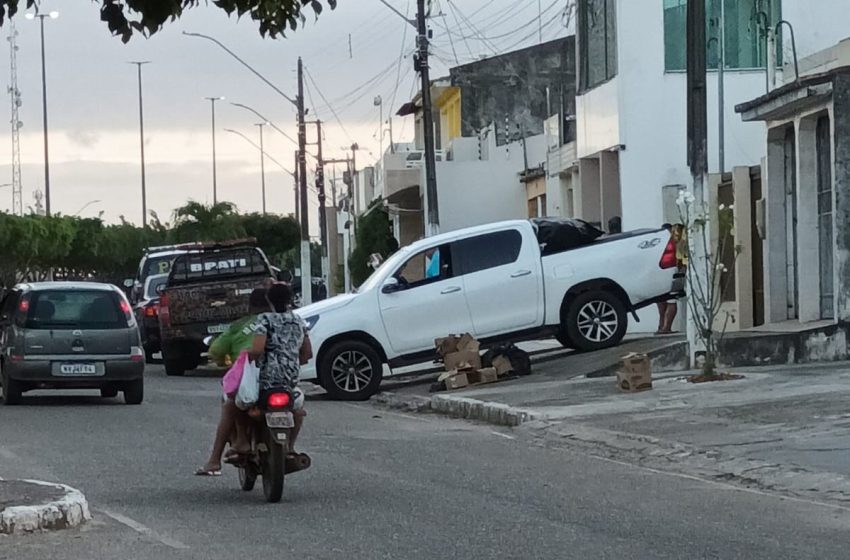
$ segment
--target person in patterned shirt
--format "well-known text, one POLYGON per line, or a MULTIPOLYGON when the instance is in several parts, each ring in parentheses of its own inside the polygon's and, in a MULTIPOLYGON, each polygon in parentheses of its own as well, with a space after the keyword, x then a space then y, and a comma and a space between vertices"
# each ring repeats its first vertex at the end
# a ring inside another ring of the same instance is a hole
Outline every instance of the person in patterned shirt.
POLYGON ((293 393, 295 425, 290 438, 290 452, 294 454, 294 444, 302 426, 305 413, 303 407, 304 395, 297 387, 300 376, 300 368, 310 360, 313 354, 306 323, 292 311, 293 293, 287 284, 278 283, 271 286, 266 294, 273 311, 260 314, 257 319, 258 327, 253 342, 251 357, 256 359, 260 372, 260 391, 278 388, 285 388, 293 393))

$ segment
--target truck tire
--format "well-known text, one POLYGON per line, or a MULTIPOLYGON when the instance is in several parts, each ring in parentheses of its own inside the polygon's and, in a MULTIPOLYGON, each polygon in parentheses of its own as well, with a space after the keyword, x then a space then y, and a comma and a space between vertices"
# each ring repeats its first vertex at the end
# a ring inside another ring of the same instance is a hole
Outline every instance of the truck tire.
POLYGON ((614 293, 602 290, 592 290, 580 294, 572 301, 565 315, 562 329, 575 349, 581 351, 593 351, 615 346, 621 342, 626 332, 628 323, 626 306, 620 298, 614 293))
POLYGON ((10 378, 7 373, 2 375, 2 380, 4 404, 12 406, 15 405, 19 405, 21 402, 23 392, 20 383, 10 378))
POLYGON ((383 362, 378 352, 375 348, 367 343, 355 340, 335 342, 326 352, 323 352, 319 366, 319 379, 322 385, 331 397, 336 400, 357 401, 367 400, 379 390, 383 374, 383 362))
POLYGON ((167 376, 181 377, 185 374, 186 370, 185 362, 181 359, 173 359, 165 358, 164 363, 165 371, 167 376))

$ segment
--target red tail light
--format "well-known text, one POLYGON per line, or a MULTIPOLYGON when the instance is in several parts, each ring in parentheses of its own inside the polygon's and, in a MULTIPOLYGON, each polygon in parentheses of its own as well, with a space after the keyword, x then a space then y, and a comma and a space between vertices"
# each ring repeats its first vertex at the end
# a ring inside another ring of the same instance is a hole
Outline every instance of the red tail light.
POLYGON ((289 405, 291 399, 289 393, 272 393, 268 398, 268 406, 271 408, 283 408, 289 405))
POLYGON ((659 265, 661 269, 668 269, 677 267, 678 263, 676 252, 676 244, 672 236, 665 249, 660 261, 659 265))
POLYGON ((28 312, 30 308, 30 304, 29 299, 23 298, 19 303, 18 308, 19 312, 23 313, 27 313, 28 312))
POLYGON ((147 317, 152 318, 157 317, 158 313, 157 310, 157 306, 155 304, 145 307, 144 312, 145 317, 147 317))
POLYGON ((167 294, 162 294, 160 298, 159 307, 158 311, 161 324, 163 324, 167 326, 170 325, 170 314, 168 306, 168 298, 167 294))

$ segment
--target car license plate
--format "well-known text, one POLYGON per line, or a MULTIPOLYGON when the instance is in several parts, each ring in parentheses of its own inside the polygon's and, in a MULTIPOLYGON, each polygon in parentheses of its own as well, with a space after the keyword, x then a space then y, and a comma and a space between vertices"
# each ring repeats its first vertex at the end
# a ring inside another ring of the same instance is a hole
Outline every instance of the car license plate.
POLYGON ((273 413, 266 413, 266 423, 269 428, 294 428, 294 418, 291 412, 275 412, 273 413))
POLYGON ((97 371, 95 364, 61 364, 59 368, 59 373, 63 375, 74 376, 96 375, 97 371))
POLYGON ((218 325, 212 325, 207 327, 208 334, 219 334, 223 333, 228 329, 230 325, 224 324, 218 325))

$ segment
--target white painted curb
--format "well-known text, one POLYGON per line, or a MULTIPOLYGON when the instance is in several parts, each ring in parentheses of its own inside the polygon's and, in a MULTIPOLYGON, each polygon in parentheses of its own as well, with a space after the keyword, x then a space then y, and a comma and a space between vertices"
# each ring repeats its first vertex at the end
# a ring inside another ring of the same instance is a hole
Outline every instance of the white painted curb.
POLYGON ((65 485, 33 480, 23 480, 27 483, 53 487, 64 492, 64 496, 58 500, 42 504, 9 507, 0 512, 0 534, 13 534, 30 533, 39 531, 64 529, 79 526, 92 518, 86 498, 80 491, 65 485))
POLYGON ((381 393, 376 398, 377 403, 394 408, 398 408, 417 412, 430 411, 456 418, 460 418, 484 422, 492 425, 514 427, 529 421, 542 419, 539 415, 525 409, 517 408, 497 402, 491 402, 457 396, 441 394, 428 397, 413 396, 405 398, 391 393, 381 393))

